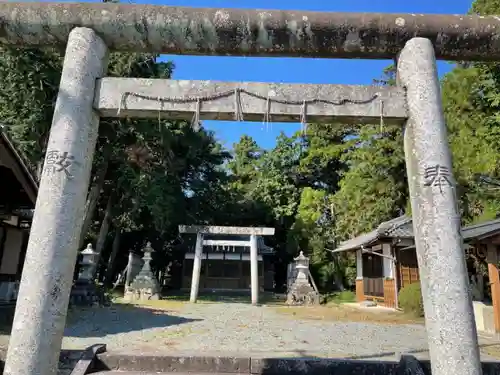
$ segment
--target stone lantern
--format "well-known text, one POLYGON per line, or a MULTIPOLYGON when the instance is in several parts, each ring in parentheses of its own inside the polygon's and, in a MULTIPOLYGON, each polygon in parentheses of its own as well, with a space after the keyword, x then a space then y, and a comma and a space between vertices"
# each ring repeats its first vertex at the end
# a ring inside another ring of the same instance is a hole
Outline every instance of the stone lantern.
POLYGON ((81 256, 81 260, 79 264, 80 268, 78 278, 75 282, 71 291, 70 298, 70 304, 75 305, 81 305, 86 306, 99 304, 104 301, 104 296, 102 292, 97 289, 93 279, 98 260, 99 253, 95 252, 90 243, 84 250, 80 252, 81 256))
POLYGON ((287 304, 292 305, 313 305, 319 303, 319 294, 316 288, 312 286, 309 280, 311 277, 309 270, 309 258, 305 256, 301 250, 299 256, 295 258, 294 257, 296 273, 295 278, 288 291, 287 300, 287 304))
POLYGON ((79 253, 83 256, 82 257, 80 264, 79 281, 85 281, 92 282, 93 276, 94 276, 94 272, 97 266, 97 259, 100 253, 95 252, 91 244, 88 244, 86 248, 79 253))
POLYGON ((158 282, 152 272, 150 264, 152 257, 153 249, 150 242, 148 242, 143 250, 144 252, 142 269, 132 282, 130 286, 125 293, 125 299, 130 301, 139 300, 156 300, 160 299, 160 287, 158 282))
POLYGON ((301 250, 297 258, 293 258, 296 263, 295 267, 297 271, 297 273, 295 283, 305 283, 309 284, 308 278, 309 264, 309 258, 304 256, 303 252, 301 250))

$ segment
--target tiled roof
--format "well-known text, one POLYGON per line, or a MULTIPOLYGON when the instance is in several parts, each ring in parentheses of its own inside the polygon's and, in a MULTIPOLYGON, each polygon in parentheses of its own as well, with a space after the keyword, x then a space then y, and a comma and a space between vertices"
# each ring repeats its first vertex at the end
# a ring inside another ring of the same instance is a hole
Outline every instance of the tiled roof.
POLYGON ((16 148, 13 143, 0 125, 0 141, 5 145, 7 149, 11 154, 17 162, 22 172, 25 176, 32 189, 35 195, 38 191, 38 184, 35 178, 31 172, 25 159, 16 148))
POLYGON ((483 237, 487 237, 491 234, 500 230, 500 219, 493 220, 478 224, 467 226, 462 228, 462 235, 465 240, 478 239, 483 237))
MULTIPOLYGON (((381 238, 413 238, 414 234, 413 235, 412 219, 406 216, 402 216, 380 224, 378 228, 371 232, 363 234, 340 244, 340 245, 335 251, 339 252, 356 249, 370 244, 381 238)), ((493 235, 500 231, 500 219, 493 220, 478 224, 462 227, 462 234, 464 241, 483 238, 493 235)), ((415 246, 411 246, 407 248, 412 248, 415 246)))
POLYGON ((412 221, 411 217, 404 215, 399 217, 382 223, 374 230, 349 240, 342 242, 339 247, 334 251, 339 252, 355 249, 367 245, 376 241, 381 238, 412 238, 413 234, 412 221))

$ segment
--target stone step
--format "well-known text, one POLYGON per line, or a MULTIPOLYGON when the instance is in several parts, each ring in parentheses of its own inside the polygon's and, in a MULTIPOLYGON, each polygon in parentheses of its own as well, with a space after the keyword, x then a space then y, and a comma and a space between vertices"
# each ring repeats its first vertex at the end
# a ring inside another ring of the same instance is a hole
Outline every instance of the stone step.
POLYGON ((98 355, 98 361, 95 368, 102 375, 141 375, 164 374, 177 375, 181 374, 190 375, 207 375, 211 374, 224 375, 316 375, 320 374, 331 375, 380 375, 395 374, 398 369, 399 361, 361 361, 341 359, 293 358, 225 357, 219 357, 188 355, 168 356, 158 355, 130 354, 108 352, 98 355))
MULTIPOLYGON (((389 360, 360 360, 333 358, 271 358, 249 357, 220 357, 187 355, 145 355, 144 353, 130 354, 107 352, 97 355, 93 370, 101 372, 91 372, 96 375, 168 375, 273 375, 368 375, 392 375, 402 373, 414 375, 430 375, 430 362, 426 360, 420 360, 409 354, 402 355, 399 361, 389 360)), ((483 362, 483 373, 490 375, 500 375, 500 362, 483 362)))
POLYGON ((164 375, 168 374, 173 375, 171 374, 180 375, 235 375, 240 375, 242 374, 230 373, 205 373, 201 372, 197 373, 181 373, 177 372, 173 373, 163 372, 136 371, 118 371, 114 370, 116 371, 104 371, 92 373, 92 375, 164 375))

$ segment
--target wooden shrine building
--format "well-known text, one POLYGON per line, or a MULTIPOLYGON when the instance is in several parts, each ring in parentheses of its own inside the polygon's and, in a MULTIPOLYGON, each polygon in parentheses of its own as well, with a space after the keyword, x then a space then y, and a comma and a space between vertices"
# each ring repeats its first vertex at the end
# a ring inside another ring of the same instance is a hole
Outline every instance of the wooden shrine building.
POLYGON ((7 303, 16 300, 18 287, 24 262, 31 223, 32 211, 35 206, 38 188, 36 181, 32 175, 23 159, 7 136, 0 128, 0 245, 0 303, 7 303))
POLYGON ((274 228, 266 228, 214 226, 179 226, 179 232, 186 234, 196 234, 196 245, 185 254, 183 269, 183 288, 191 288, 191 302, 196 302, 198 290, 223 291, 245 291, 250 290, 252 295, 252 303, 257 304, 259 291, 273 288, 274 275, 271 257, 274 253, 273 249, 265 244, 262 236, 274 234, 274 228))
POLYGON ((382 223, 374 230, 344 242, 334 252, 356 251, 356 268, 357 272, 356 283, 356 297, 358 301, 375 300, 385 306, 393 308, 397 307, 397 291, 403 286, 419 280, 416 251, 407 249, 414 245, 412 222, 411 217, 403 216, 382 223))
MULTIPOLYGON (((412 219, 406 216, 402 216, 380 224, 375 230, 341 243, 335 252, 351 251, 356 253, 356 298, 358 302, 369 300, 375 300, 382 305, 393 308, 398 308, 398 293, 401 288, 409 284, 420 281, 413 231, 412 219)), ((500 280, 498 268, 500 257, 500 218, 488 222, 462 227, 462 236, 464 240, 464 250, 468 255, 469 260, 467 265, 474 303, 490 299, 492 306, 491 328, 486 327, 490 322, 478 323, 478 314, 483 315, 476 304, 474 307, 478 328, 485 326, 484 330, 500 333, 500 280), (477 263, 484 263, 488 270, 486 277, 478 268, 477 263), (489 294, 490 298, 482 297, 489 294)))
MULTIPOLYGON (((250 239, 250 235, 207 235, 204 240, 202 260, 202 266, 200 274, 200 282, 199 289, 205 291, 250 291, 251 287, 250 270, 250 250, 249 246, 243 246, 242 243, 249 243, 250 239)), ((262 236, 257 236, 259 287, 260 291, 273 289, 274 277, 273 264, 271 259, 274 254, 274 250, 265 244, 262 236)), ((183 264, 183 270, 182 289, 189 289, 191 285, 194 257, 195 259, 195 246, 192 246, 185 254, 183 264)))

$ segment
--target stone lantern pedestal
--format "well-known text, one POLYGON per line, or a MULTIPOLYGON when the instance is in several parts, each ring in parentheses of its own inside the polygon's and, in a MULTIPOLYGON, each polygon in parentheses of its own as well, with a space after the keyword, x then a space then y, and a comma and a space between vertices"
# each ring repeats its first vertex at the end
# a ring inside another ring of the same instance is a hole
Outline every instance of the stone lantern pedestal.
POLYGON ((128 301, 135 301, 156 300, 160 300, 160 288, 159 284, 151 270, 150 263, 152 259, 151 255, 154 251, 151 246, 151 242, 148 242, 144 250, 143 265, 142 269, 132 282, 125 292, 124 299, 128 301))
POLYGON ((313 287, 309 281, 309 258, 305 257, 301 250, 298 257, 294 258, 295 262, 296 274, 295 279, 292 283, 288 291, 287 298, 287 304, 292 305, 314 305, 319 304, 319 292, 313 287))

